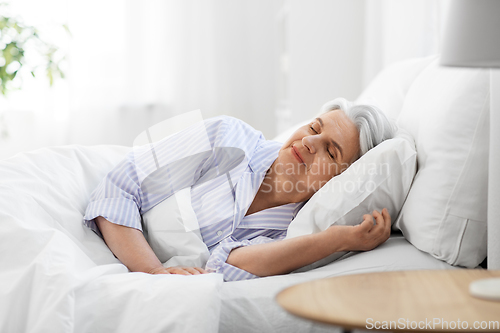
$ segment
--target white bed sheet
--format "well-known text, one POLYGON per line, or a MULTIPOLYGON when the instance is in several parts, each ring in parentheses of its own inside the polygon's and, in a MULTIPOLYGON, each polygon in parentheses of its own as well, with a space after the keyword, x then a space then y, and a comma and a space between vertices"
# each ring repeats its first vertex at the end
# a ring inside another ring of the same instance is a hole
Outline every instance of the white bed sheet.
POLYGON ((22 154, 0 162, 0 332, 218 332, 220 305, 219 290, 222 284, 222 276, 218 274, 191 276, 168 275, 156 276, 140 273, 130 273, 112 254, 101 239, 82 224, 83 215, 91 192, 106 173, 119 161, 130 148, 114 146, 91 147, 68 146, 62 147, 41 149, 34 152, 22 154))
POLYGON ((436 259, 430 255, 417 249, 401 236, 392 236, 389 240, 372 251, 358 253, 350 252, 338 260, 325 266, 307 272, 262 278, 256 280, 252 280, 224 283, 221 290, 222 305, 221 312, 220 333, 241 332, 258 333, 267 332, 340 332, 339 328, 314 322, 291 315, 281 308, 275 300, 276 295, 282 290, 290 286, 307 281, 335 276, 384 271, 428 269, 457 269, 455 267, 436 259))

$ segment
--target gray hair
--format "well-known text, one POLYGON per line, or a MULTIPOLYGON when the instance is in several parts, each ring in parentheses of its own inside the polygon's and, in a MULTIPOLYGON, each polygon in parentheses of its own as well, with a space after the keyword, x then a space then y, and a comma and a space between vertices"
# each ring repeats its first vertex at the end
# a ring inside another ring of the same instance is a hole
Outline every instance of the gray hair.
POLYGON ((322 112, 327 112, 332 110, 341 109, 356 126, 359 132, 360 146, 360 156, 383 141, 394 137, 396 130, 396 125, 377 107, 373 105, 357 105, 343 98, 337 98, 324 104, 322 108, 322 112))

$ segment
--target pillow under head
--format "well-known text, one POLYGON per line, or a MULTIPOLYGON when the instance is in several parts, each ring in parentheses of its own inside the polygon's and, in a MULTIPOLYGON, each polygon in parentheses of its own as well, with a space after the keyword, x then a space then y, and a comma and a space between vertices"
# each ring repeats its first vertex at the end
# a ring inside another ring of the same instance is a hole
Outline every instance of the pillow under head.
MULTIPOLYGON (((370 150, 356 161, 345 171, 331 180, 310 198, 288 227, 287 238, 320 232, 333 225, 355 225, 363 222, 363 214, 369 214, 375 209, 380 210, 387 208, 394 222, 402 207, 409 190, 416 171, 416 151, 412 137, 405 130, 398 130, 394 138, 385 141, 370 150)), ((300 271, 326 264, 340 257, 345 253, 335 253, 328 257, 304 268, 300 271)))

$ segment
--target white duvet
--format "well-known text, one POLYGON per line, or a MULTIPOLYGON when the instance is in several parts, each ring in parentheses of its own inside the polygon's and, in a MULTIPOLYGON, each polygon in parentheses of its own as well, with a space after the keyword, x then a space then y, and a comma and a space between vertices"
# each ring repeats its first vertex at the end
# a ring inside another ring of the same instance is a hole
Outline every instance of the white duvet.
POLYGON ((90 194, 107 172, 120 161, 130 148, 117 146, 66 146, 41 149, 33 152, 21 154, 0 163, 0 332, 217 332, 219 328, 221 274, 212 274, 193 276, 165 275, 155 276, 142 273, 130 273, 112 254, 101 239, 82 224, 82 219, 90 194))
POLYGON ((118 261, 100 238, 81 223, 90 194, 108 171, 123 158, 130 148, 115 146, 66 146, 42 149, 28 153, 24 153, 0 162, 0 332, 234 332, 330 332, 332 328, 293 317, 276 304, 274 297, 280 290, 293 284, 329 276, 376 271, 411 269, 449 269, 453 267, 418 250, 402 238, 392 239, 373 251, 357 254, 309 272, 270 277, 253 280, 223 283, 221 274, 210 274, 194 276, 165 275, 155 276, 142 273, 131 273, 118 261))

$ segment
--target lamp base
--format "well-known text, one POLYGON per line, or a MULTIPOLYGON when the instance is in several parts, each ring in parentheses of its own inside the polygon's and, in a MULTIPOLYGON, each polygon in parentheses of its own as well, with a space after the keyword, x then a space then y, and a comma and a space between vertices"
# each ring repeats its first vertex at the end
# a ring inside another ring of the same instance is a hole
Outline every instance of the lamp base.
POLYGON ((492 300, 496 301, 500 301, 500 278, 490 278, 484 279, 474 281, 470 283, 469 287, 469 291, 472 296, 484 299, 492 300))

